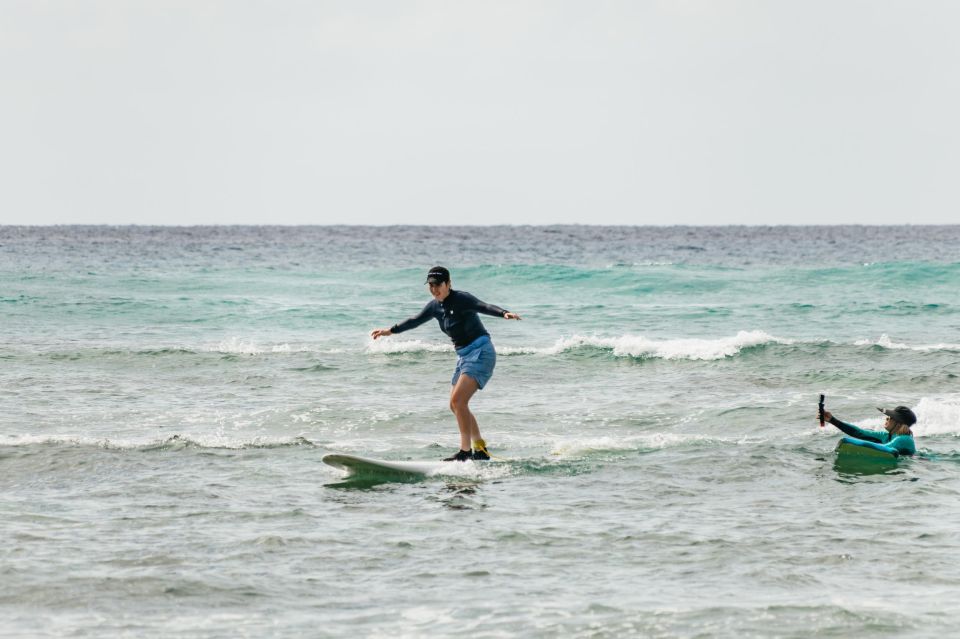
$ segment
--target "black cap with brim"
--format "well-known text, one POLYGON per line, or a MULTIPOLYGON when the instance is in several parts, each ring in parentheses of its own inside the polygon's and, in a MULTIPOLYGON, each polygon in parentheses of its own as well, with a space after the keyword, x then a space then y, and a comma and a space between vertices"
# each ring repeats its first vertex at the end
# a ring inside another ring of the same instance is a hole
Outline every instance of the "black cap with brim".
POLYGON ((917 421, 917 417, 911 409, 905 406, 898 406, 893 409, 878 408, 878 410, 894 420, 909 427, 914 425, 917 421))
POLYGON ((430 269, 427 276, 426 283, 433 284, 439 284, 450 281, 450 273, 445 267, 439 266, 435 266, 430 269))

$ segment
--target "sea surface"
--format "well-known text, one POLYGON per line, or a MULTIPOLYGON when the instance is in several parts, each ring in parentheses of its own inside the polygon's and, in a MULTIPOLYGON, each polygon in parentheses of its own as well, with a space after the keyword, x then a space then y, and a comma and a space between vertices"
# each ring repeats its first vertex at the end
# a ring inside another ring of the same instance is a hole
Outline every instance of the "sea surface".
POLYGON ((21 227, 3 226, 0 236, 0 634, 5 637, 896 637, 947 637, 960 624, 960 227, 21 227), (368 333, 417 313, 429 299, 423 277, 435 263, 451 268, 454 287, 521 314, 522 322, 483 318, 500 355, 495 376, 471 403, 496 462, 459 464, 416 482, 347 478, 320 460, 333 451, 397 460, 436 460, 455 451, 459 440, 447 396, 456 355, 435 322, 373 343, 368 333), (836 416, 868 428, 881 428, 879 406, 909 405, 917 411, 917 457, 895 464, 846 462, 833 454, 840 432, 815 420, 820 392, 836 416))

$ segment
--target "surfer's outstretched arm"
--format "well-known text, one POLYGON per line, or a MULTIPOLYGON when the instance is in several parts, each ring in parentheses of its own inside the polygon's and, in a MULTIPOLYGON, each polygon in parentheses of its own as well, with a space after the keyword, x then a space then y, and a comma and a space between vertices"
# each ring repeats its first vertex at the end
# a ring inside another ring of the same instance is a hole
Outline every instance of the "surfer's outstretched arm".
POLYGON ((840 420, 835 417, 829 411, 825 411, 824 416, 825 420, 833 425, 849 436, 860 440, 882 444, 886 442, 888 438, 884 432, 866 430, 840 420))
POLYGON ((477 312, 492 316, 508 319, 520 320, 521 318, 518 314, 508 311, 496 305, 487 303, 480 300, 471 294, 463 291, 459 292, 463 298, 469 301, 471 309, 477 312))
POLYGON ((403 332, 417 327, 428 321, 435 316, 433 309, 434 302, 429 302, 418 314, 407 319, 389 328, 383 329, 374 329, 371 333, 371 337, 375 340, 380 337, 387 336, 403 332))

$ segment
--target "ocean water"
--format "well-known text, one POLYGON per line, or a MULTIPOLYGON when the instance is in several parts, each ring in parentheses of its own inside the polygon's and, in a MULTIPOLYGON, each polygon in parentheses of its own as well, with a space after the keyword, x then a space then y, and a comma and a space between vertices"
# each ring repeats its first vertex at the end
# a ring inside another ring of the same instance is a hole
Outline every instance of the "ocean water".
POLYGON ((349 636, 607 637, 943 637, 960 627, 960 227, 4 227, 0 237, 0 637, 331 637, 349 636), (483 318, 500 355, 494 379, 471 403, 497 462, 454 464, 446 472, 414 482, 350 480, 320 461, 325 453, 342 452, 392 459, 437 459, 457 449, 457 429, 446 403, 455 354, 434 323, 373 343, 368 332, 416 313, 429 299, 422 280, 433 263, 451 267, 454 286, 523 315, 521 323, 483 318), (840 432, 815 421, 820 392, 835 415, 866 427, 881 427, 877 406, 910 405, 918 412, 917 457, 894 465, 844 463, 832 454, 840 432))

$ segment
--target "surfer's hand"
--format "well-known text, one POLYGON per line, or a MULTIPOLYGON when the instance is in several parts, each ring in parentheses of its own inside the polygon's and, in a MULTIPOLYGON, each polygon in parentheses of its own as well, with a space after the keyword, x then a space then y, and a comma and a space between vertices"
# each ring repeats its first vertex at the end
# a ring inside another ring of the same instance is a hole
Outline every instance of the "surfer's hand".
MULTIPOLYGON (((825 422, 830 422, 833 418, 832 413, 824 409, 823 414, 823 418, 825 422)), ((818 421, 819 419, 819 414, 818 416, 818 421)))
POLYGON ((512 320, 519 320, 523 319, 517 314, 512 312, 506 312, 503 316, 504 319, 512 320))
POLYGON ((375 329, 370 333, 371 337, 375 340, 381 337, 388 336, 392 335, 392 331, 389 329, 375 329))

